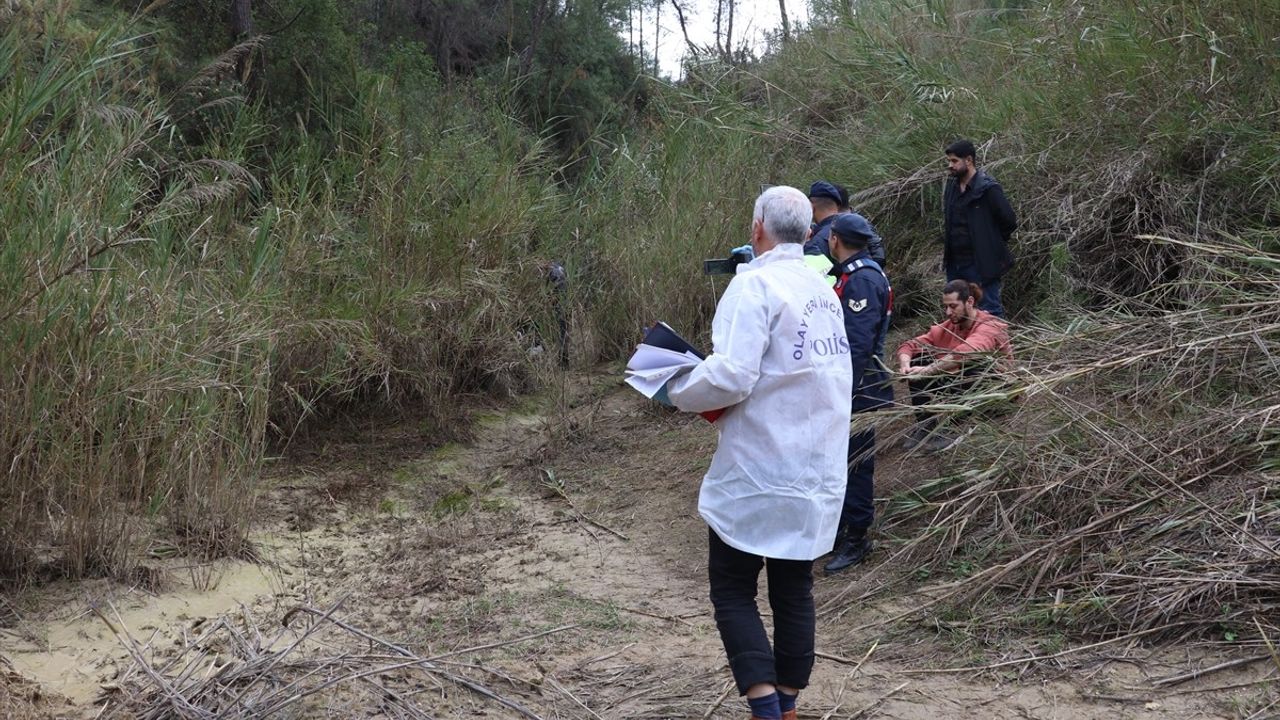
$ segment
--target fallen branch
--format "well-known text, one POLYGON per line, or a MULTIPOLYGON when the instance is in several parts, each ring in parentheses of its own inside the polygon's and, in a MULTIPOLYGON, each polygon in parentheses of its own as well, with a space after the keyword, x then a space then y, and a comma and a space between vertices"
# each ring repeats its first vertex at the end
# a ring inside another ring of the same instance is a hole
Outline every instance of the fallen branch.
POLYGON ((1269 652, 1257 655, 1228 661, 1182 674, 1159 679, 1152 681, 1151 685, 1156 688, 1169 686, 1178 684, 1224 670, 1247 665, 1273 658, 1269 652))
POLYGON ((546 675, 546 680, 552 684, 556 689, 567 697, 580 707, 590 713, 590 715, 598 720, 603 720, 603 718, 583 702, 571 692, 565 688, 551 675, 546 675))
POLYGON ((726 683, 723 690, 714 702, 707 709, 702 716, 702 720, 709 720, 715 712, 724 702, 735 687, 735 683, 732 679, 726 683))
POLYGON ((582 627, 575 623, 505 641, 496 642, 488 644, 466 648, 432 656, 426 659, 434 661, 459 655, 483 651, 511 645, 582 627))
POLYGON ((1032 656, 980 666, 973 666, 949 668, 913 670, 903 670, 903 674, 950 674, 970 672, 982 672, 1005 667, 1054 659, 1127 640, 1131 640, 1175 627, 1193 624, 1192 622, 1183 622, 1143 630, 1092 644, 1072 648, 1048 655, 1040 656, 1032 656))
POLYGON ((873 644, 859 661, 858 661, 853 669, 849 671, 842 680, 840 688, 837 694, 837 700, 835 705, 823 716, 822 720, 830 720, 840 708, 843 703, 843 698, 849 681, 855 677, 863 664, 871 655, 878 646, 878 641, 873 644))
POLYGON ((697 626, 679 617, 660 614, 620 605, 616 605, 619 609, 636 614, 679 624, 692 628, 697 626))
POLYGON ((579 519, 612 534, 625 541, 631 541, 628 536, 592 518, 579 510, 555 476, 554 472, 548 468, 541 468, 547 479, 543 484, 554 492, 568 504, 570 508, 579 519))
POLYGON ((910 684, 907 680, 862 708, 850 716, 850 720, 856 720, 856 718, 862 717, 884 701, 910 684))
MULTIPOLYGON (((366 632, 329 616, 328 621, 354 635, 387 648, 414 661, 405 665, 417 665, 441 677, 457 684, 513 710, 531 720, 543 720, 539 716, 516 702, 503 697, 479 684, 449 672, 431 664, 429 660, 418 657, 408 650, 366 632)), ((319 615, 321 611, 305 606, 296 606, 286 614, 283 621, 286 625, 295 613, 302 612, 319 615)))
MULTIPOLYGON (((273 638, 265 639, 244 613, 247 634, 241 632, 223 616, 210 623, 193 643, 184 637, 178 654, 159 667, 151 663, 146 649, 133 639, 117 611, 112 619, 96 606, 91 609, 122 643, 135 664, 118 682, 103 711, 111 704, 124 704, 128 716, 146 720, 246 720, 269 717, 337 685, 354 681, 368 687, 375 697, 351 702, 377 705, 392 716, 423 719, 431 716, 408 699, 419 691, 389 687, 386 679, 404 677, 399 671, 419 669, 439 688, 447 680, 531 720, 543 720, 535 712, 479 683, 449 671, 435 663, 439 658, 421 657, 400 646, 334 617, 341 604, 341 599, 326 611, 300 605, 284 614, 280 628, 273 638), (305 644, 325 628, 336 628, 392 653, 349 654, 321 657, 299 657, 305 644), (314 619, 300 634, 289 628, 290 621, 304 613, 314 619)), ((560 627, 511 640, 447 653, 440 658, 506 645, 567 630, 577 625, 560 627)))

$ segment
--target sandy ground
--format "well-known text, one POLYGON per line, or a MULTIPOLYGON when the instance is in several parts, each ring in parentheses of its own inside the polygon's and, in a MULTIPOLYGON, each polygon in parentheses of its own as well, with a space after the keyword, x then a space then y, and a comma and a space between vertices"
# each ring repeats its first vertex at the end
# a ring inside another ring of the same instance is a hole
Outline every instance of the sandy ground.
MULTIPOLYGON (((746 704, 729 692, 729 676, 706 596, 705 527, 696 514, 697 486, 715 443, 714 429, 699 419, 659 410, 620 385, 616 374, 571 375, 562 386, 520 406, 494 411, 481 419, 472 442, 434 447, 410 425, 361 428, 309 439, 273 470, 269 489, 259 506, 253 539, 263 562, 154 560, 146 581, 131 585, 98 581, 40 587, 5 601, 11 617, 0 633, 0 717, 133 717, 168 703, 130 654, 159 667, 224 629, 264 653, 283 650, 298 639, 300 623, 289 609, 310 606, 368 635, 324 630, 273 669, 301 674, 318 657, 386 663, 390 645, 431 661, 435 672, 406 667, 328 687, 277 708, 273 717, 747 718, 746 704)), ((1210 665, 1224 658, 1183 650, 1108 646, 1043 662, 955 672, 1018 658, 1037 644, 1014 638, 1000 649, 976 644, 936 622, 930 627, 880 624, 920 600, 909 584, 885 585, 904 569, 891 567, 892 543, 885 540, 866 567, 817 582, 820 654, 811 686, 801 697, 801 718, 1156 718, 1271 718, 1275 687, 1255 682, 1269 669, 1264 662, 1157 689, 1151 680, 1210 665)), ((877 495, 887 495, 936 470, 929 460, 882 452, 877 495)), ((246 666, 225 643, 191 667, 211 678, 246 666)))

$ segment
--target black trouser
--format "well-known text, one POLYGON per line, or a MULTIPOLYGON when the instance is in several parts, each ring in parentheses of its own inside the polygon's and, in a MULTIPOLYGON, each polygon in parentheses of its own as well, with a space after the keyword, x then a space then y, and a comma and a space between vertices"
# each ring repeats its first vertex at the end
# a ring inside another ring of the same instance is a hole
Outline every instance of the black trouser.
POLYGON ((799 688, 807 686, 814 662, 815 632, 815 611, 812 593, 812 561, 768 559, 735 549, 723 542, 714 531, 709 529, 708 573, 716 623, 740 694, 745 694, 750 686, 763 683, 799 688), (770 606, 773 612, 774 638, 771 646, 756 604, 759 572, 763 565, 766 570, 770 606))
POLYGON ((875 428, 871 427, 865 430, 855 433, 849 438, 847 454, 848 469, 846 490, 843 501, 840 523, 840 529, 850 537, 863 537, 874 521, 874 490, 873 481, 875 465, 875 428))
MULTIPOLYGON (((922 377, 908 380, 908 387, 912 406, 918 408, 922 406, 932 404, 936 396, 953 397, 964 394, 972 387, 983 368, 970 366, 966 366, 958 373, 950 373, 941 375, 922 377)), ((923 352, 912 358, 911 367, 928 367, 936 358, 931 352, 923 352)), ((914 413, 917 422, 926 423, 933 419, 934 414, 917 408, 914 413)))

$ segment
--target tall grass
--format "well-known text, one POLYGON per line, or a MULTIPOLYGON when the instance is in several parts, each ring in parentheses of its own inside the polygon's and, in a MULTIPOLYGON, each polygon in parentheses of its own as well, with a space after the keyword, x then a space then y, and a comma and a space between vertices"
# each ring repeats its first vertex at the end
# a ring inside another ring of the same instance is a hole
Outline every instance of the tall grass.
POLYGON ((727 96, 704 106, 699 98, 672 90, 651 109, 656 127, 633 143, 616 147, 588 173, 553 247, 570 261, 575 297, 587 310, 584 331, 598 357, 621 358, 634 346, 644 326, 660 319, 694 335, 705 330, 726 280, 702 276, 702 259, 727 256, 730 248, 749 242, 752 203, 762 184, 777 181, 768 162, 761 161, 769 154, 769 136, 750 125, 754 114, 727 96))
POLYGON ((129 536, 136 512, 165 516, 189 539, 235 524, 247 495, 243 490, 259 459, 266 397, 260 380, 267 370, 270 338, 252 282, 180 261, 194 220, 207 208, 246 189, 245 173, 230 163, 184 162, 154 153, 170 126, 161 106, 129 97, 128 74, 138 40, 116 29, 86 37, 46 35, 41 46, 25 41, 27 29, 16 23, 0 39, 0 101, 5 119, 0 138, 3 233, 0 365, 0 457, 7 458, 0 515, 0 564, 7 573, 49 561, 72 575, 124 566, 133 547, 112 539, 129 536))
POLYGON ((74 574, 125 568, 151 533, 166 534, 209 552, 246 552, 244 520, 267 443, 289 440, 316 420, 351 412, 412 413, 440 435, 461 433, 459 396, 518 392, 534 385, 555 327, 556 301, 544 265, 558 259, 571 270, 567 307, 576 362, 622 358, 645 323, 658 318, 703 339, 724 280, 701 276, 700 263, 746 241, 752 201, 763 183, 803 186, 820 177, 845 183, 887 240, 901 319, 933 305, 937 289, 943 144, 957 136, 973 136, 1022 217, 1006 299, 1017 318, 1050 326, 1102 308, 1140 316, 1188 310, 1200 297, 1187 284, 1204 276, 1194 260, 1222 236, 1268 238, 1277 215, 1278 16, 1266 1, 1052 3, 1009 9, 1004 2, 858 2, 858 13, 799 37, 758 65, 701 70, 686 82, 654 92, 643 123, 620 141, 592 138, 589 166, 566 180, 543 139, 512 118, 512 89, 479 81, 445 85, 409 51, 380 73, 356 63, 313 84, 304 111, 285 121, 237 96, 233 51, 171 89, 158 90, 151 65, 164 59, 166 77, 185 67, 167 60, 175 30, 153 19, 96 30, 115 16, 99 5, 91 14, 66 1, 48 18, 23 4, 0 39, 0 298, 0 459, 0 575, 17 576, 43 567, 74 574))
POLYGON ((932 309, 937 291, 944 145, 956 137, 971 136, 981 145, 981 161, 1005 187, 1022 221, 1013 248, 1021 261, 1007 281, 1008 306, 1022 318, 1054 307, 1053 294, 1066 293, 1091 307, 1105 306, 1175 275, 1187 251, 1142 240, 1142 236, 1186 232, 1193 236, 1272 223, 1277 207, 1275 177, 1280 67, 1268 40, 1280 32, 1276 15, 1252 0, 1223 3, 1056 3, 1010 9, 972 0, 942 3, 888 0, 857 4, 859 14, 813 28, 756 66, 707 69, 655 96, 649 126, 597 157, 597 169, 578 190, 575 208, 559 233, 577 267, 589 331, 601 341, 597 352, 616 357, 625 350, 644 321, 665 317, 694 334, 704 331, 720 284, 698 277, 698 259, 722 255, 743 238, 752 200, 762 182, 804 186, 820 177, 845 183, 854 193, 854 206, 873 220, 888 243, 900 318, 932 309))
MULTIPOLYGON (((795 55, 773 65, 772 81, 812 95, 833 127, 815 145, 818 174, 858 177, 859 204, 878 220, 899 254, 893 265, 899 276, 912 276, 931 266, 938 253, 942 146, 953 137, 972 137, 982 145, 982 158, 1013 199, 1023 224, 1014 248, 1023 261, 1008 281, 1014 309, 1039 307, 1046 298, 1040 272, 1058 244, 1068 248, 1079 290, 1100 304, 1111 303, 1111 294, 1136 295, 1176 264, 1178 252, 1140 239, 1141 235, 1249 227, 1273 213, 1266 193, 1255 192, 1276 167, 1263 159, 1277 129, 1268 114, 1280 97, 1277 60, 1266 39, 1280 31, 1280 19, 1266 5, 1244 0, 1224 3, 1055 3, 1013 11, 990 11, 985 3, 876 3, 876 12, 816 37, 814 44, 788 50, 795 55)), ((906 303, 916 305, 914 293, 903 293, 906 303)))
POLYGON ((538 366, 530 352, 551 317, 551 293, 536 249, 562 204, 542 144, 503 111, 504 99, 464 87, 438 93, 435 107, 406 109, 391 77, 355 71, 343 96, 359 98, 356 107, 338 107, 326 88, 315 88, 312 107, 321 131, 273 127, 260 107, 243 105, 226 73, 233 56, 215 60, 175 92, 162 94, 149 81, 150 46, 138 26, 119 23, 97 32, 65 16, 20 13, 0 39, 0 219, 5 239, 0 248, 0 456, 6 459, 0 494, 0 577, 122 572, 157 538, 206 554, 250 554, 245 533, 266 444, 287 440, 311 418, 351 409, 421 416, 424 428, 445 436, 459 433, 460 394, 513 392, 527 388, 538 366))

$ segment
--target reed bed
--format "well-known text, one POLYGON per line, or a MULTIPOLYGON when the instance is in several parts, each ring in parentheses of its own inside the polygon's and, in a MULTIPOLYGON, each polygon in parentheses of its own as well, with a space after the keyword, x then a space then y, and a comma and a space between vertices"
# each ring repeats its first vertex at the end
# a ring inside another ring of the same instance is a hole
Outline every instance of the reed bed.
MULTIPOLYGON (((951 618, 980 633, 1012 627, 1054 632, 1078 640, 1197 638, 1265 647, 1280 631, 1280 500, 1275 490, 1280 403, 1280 305, 1273 290, 1280 259, 1274 233, 1246 238, 1224 235, 1208 241, 1150 236, 1141 240, 1181 255, 1184 279, 1154 288, 1141 302, 1129 297, 1112 313, 1065 312, 1066 324, 1025 325, 1014 339, 1019 366, 995 383, 939 408, 949 414, 965 439, 940 462, 947 472, 891 499, 882 531, 898 540, 892 565, 903 570, 896 580, 926 580, 928 601, 894 619, 951 618)), ((857 607, 852 587, 825 611, 843 616, 857 607)))
POLYGON ((355 106, 337 106, 318 91, 309 124, 280 128, 265 107, 240 97, 233 67, 260 39, 236 47, 169 87, 158 86, 152 73, 163 57, 163 28, 110 10, 87 26, 69 5, 60 15, 21 5, 0 33, 0 187, 0 422, 0 582, 82 575, 126 575, 156 542, 202 555, 253 555, 245 539, 263 459, 315 423, 353 413, 414 417, 443 438, 464 432, 463 394, 506 396, 528 389, 553 353, 535 353, 554 337, 553 294, 536 244, 560 205, 543 144, 504 112, 502 100, 461 87, 439 93, 440 113, 408 114, 392 78, 357 72, 348 94, 355 106))

